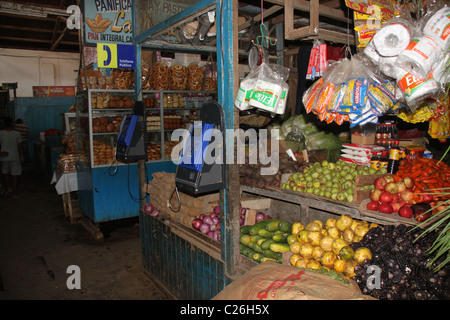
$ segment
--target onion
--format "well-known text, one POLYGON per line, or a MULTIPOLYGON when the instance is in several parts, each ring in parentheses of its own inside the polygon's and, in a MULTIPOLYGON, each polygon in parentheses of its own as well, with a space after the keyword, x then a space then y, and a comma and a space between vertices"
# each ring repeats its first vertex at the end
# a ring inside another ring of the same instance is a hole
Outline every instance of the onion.
POLYGON ((217 230, 215 231, 214 231, 213 235, 213 239, 219 241, 220 232, 221 231, 217 230))
POLYGON ((154 210, 154 207, 150 202, 146 204, 143 209, 145 211, 143 212, 150 213, 154 210))
POLYGON ((199 228, 200 232, 204 233, 205 234, 210 231, 210 225, 205 223, 202 223, 199 228))
POLYGON ((215 224, 211 224, 210 226, 210 230, 213 231, 215 231, 217 229, 217 225, 215 224))
POLYGON ((208 237, 213 238, 214 236, 214 232, 212 231, 208 231, 206 234, 208 237))
POLYGON ((220 222, 220 218, 216 216, 212 218, 212 221, 214 225, 218 225, 220 222))
POLYGON ((199 219, 204 220, 202 219, 206 216, 203 214, 202 213, 199 217, 199 219))
POLYGON ((246 208, 241 208, 240 210, 240 214, 241 216, 245 216, 246 212, 246 208))
POLYGON ((245 221, 246 220, 242 217, 240 217, 240 226, 243 226, 245 221))
POLYGON ((155 209, 149 214, 154 217, 158 217, 160 212, 160 210, 156 209, 155 209))
POLYGON ((209 217, 213 218, 219 215, 217 215, 217 214, 213 212, 214 213, 209 214, 209 217))
POLYGON ((265 218, 265 214, 261 212, 258 212, 255 217, 255 221, 258 222, 264 219, 265 218))
POLYGON ((220 214, 220 206, 216 206, 213 208, 213 212, 217 214, 220 214))
POLYGON ((202 222, 199 218, 197 218, 192 221, 192 225, 194 229, 199 230, 200 228, 200 224, 201 226, 202 222))
POLYGON ((209 225, 213 224, 213 219, 212 221, 211 217, 207 216, 204 216, 203 221, 202 219, 203 223, 205 223, 209 225))

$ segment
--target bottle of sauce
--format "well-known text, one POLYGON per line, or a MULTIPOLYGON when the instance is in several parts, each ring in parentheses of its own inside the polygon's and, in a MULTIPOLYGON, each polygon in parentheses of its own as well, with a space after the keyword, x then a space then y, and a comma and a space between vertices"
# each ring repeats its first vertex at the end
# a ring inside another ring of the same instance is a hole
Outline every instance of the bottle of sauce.
POLYGON ((389 161, 388 159, 387 169, 388 173, 394 174, 398 171, 400 163, 401 151, 398 145, 394 144, 390 150, 389 153, 389 161))

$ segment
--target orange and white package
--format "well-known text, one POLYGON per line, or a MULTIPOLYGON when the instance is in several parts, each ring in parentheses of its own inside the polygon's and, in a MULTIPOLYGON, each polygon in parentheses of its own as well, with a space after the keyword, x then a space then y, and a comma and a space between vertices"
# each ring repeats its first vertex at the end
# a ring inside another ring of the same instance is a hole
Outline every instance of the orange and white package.
POLYGON ((319 114, 320 114, 327 110, 333 94, 335 87, 335 85, 329 82, 323 84, 319 92, 316 97, 316 99, 312 107, 318 115, 319 114))
POLYGON ((321 121, 325 121, 328 125, 329 124, 335 120, 338 114, 334 112, 329 112, 326 110, 323 111, 323 112, 318 115, 318 116, 321 121))
POLYGON ((303 104, 305 107, 307 113, 311 112, 318 93, 323 83, 323 78, 320 78, 311 85, 305 92, 302 99, 303 104))

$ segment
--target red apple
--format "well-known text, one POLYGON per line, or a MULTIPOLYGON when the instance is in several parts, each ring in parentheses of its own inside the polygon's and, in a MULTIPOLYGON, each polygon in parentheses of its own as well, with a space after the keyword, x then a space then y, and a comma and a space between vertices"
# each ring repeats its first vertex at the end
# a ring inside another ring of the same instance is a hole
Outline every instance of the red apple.
POLYGON ((379 207, 379 211, 383 213, 390 214, 393 212, 393 208, 391 204, 387 203, 381 203, 379 207))
POLYGON ((379 210, 379 205, 380 205, 378 201, 372 201, 368 203, 366 207, 367 207, 368 210, 377 211, 379 210))
POLYGON ((414 219, 419 222, 422 222, 430 218, 431 216, 430 212, 418 212, 414 214, 414 219))
POLYGON ((384 177, 379 177, 374 180, 374 185, 376 189, 384 190, 384 188, 387 183, 386 179, 382 178, 384 177))
POLYGON ((406 186, 404 182, 402 181, 398 182, 397 183, 398 189, 398 193, 402 193, 406 190, 406 186))
POLYGON ((393 199, 393 195, 390 193, 386 191, 382 191, 381 195, 380 193, 379 201, 382 203, 391 203, 393 199))
POLYGON ((411 218, 413 215, 413 210, 407 205, 402 205, 398 211, 398 214, 403 217, 407 218, 411 218))
POLYGON ((400 197, 398 193, 392 195, 393 198, 392 203, 398 203, 400 201, 400 197))
POLYGON ((369 196, 372 201, 379 201, 380 194, 382 193, 382 190, 378 189, 374 188, 376 189, 372 189, 369 196))
POLYGON ((385 180, 389 183, 390 182, 395 182, 394 177, 390 174, 386 174, 383 176, 385 180))
POLYGON ((413 188, 415 183, 414 184, 414 179, 410 177, 407 176, 403 178, 403 181, 407 189, 409 189, 413 188))
POLYGON ((397 194, 398 190, 398 186, 397 183, 396 183, 392 181, 393 182, 389 182, 385 185, 384 190, 392 194, 397 194))
POLYGON ((411 202, 413 199, 414 194, 411 190, 407 189, 406 191, 400 194, 400 198, 405 201, 407 202, 411 202))

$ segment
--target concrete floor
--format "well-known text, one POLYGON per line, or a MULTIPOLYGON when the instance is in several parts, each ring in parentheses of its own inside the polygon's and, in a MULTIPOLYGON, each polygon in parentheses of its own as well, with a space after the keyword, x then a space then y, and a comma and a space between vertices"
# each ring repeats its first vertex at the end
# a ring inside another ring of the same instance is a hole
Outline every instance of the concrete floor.
POLYGON ((61 198, 50 183, 50 178, 41 170, 37 170, 33 163, 29 163, 24 166, 23 174, 20 178, 20 199, 14 199, 10 196, 0 197, 0 300, 58 300, 62 299, 83 300, 169 300, 168 296, 160 290, 143 273, 138 219, 134 218, 100 224, 105 239, 97 240, 80 224, 70 224, 69 218, 65 218, 61 198), (73 271, 68 271, 68 266, 79 266, 81 289, 68 289, 67 280, 74 277, 73 271))

